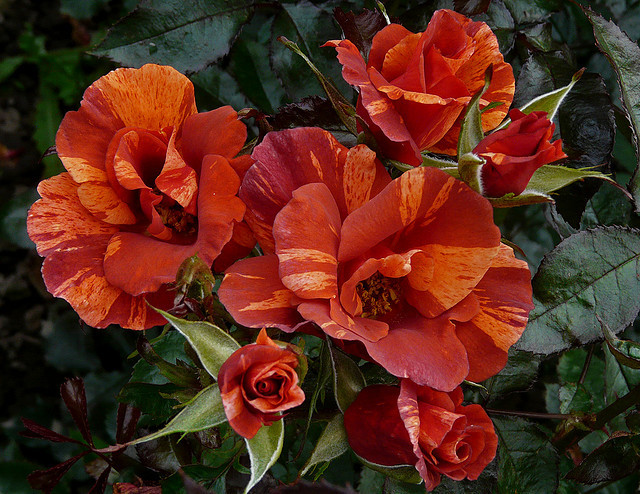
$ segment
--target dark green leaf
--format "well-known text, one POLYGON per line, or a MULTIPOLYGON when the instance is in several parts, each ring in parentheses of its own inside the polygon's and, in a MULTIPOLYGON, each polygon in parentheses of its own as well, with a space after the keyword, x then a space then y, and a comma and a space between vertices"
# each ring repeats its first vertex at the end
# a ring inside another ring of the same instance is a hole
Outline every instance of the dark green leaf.
MULTIPOLYGON (((153 347, 156 353, 165 360, 174 364, 179 359, 185 361, 188 359, 184 349, 185 337, 178 331, 169 331, 161 337, 153 341, 153 347)), ((134 365, 130 381, 154 384, 164 384, 169 382, 167 378, 162 375, 157 367, 152 365, 141 359, 134 365)))
POLYGON ((245 439, 250 459, 251 467, 251 477, 248 484, 245 489, 246 494, 257 484, 264 475, 278 459, 282 450, 284 438, 284 424, 282 420, 278 420, 270 426, 265 426, 261 427, 252 439, 245 439))
MULTIPOLYGON (((39 98, 36 105, 35 124, 35 131, 33 137, 39 152, 43 153, 55 144, 55 136, 62 119, 57 95, 53 88, 45 84, 41 84, 39 98)), ((57 157, 49 157, 44 159, 45 167, 43 178, 45 178, 56 175, 64 170, 60 161, 57 157)))
POLYGON ((588 353, 583 349, 574 349, 567 352, 560 358, 557 369, 561 384, 558 390, 559 406, 559 413, 581 412, 588 413, 598 411, 603 408, 605 404, 603 398, 604 384, 603 377, 605 370, 604 362, 599 358, 593 355, 590 361, 588 370, 583 378, 583 382, 579 383, 588 353))
POLYGON ((15 56, 11 57, 7 57, 0 61, 0 83, 10 77, 13 73, 24 61, 23 57, 15 56))
POLYGON ((503 494, 509 494, 519 492, 530 494, 546 494, 555 492, 558 482, 558 456, 545 433, 534 424, 518 418, 493 418, 499 440, 498 493, 503 494))
POLYGON ((535 380, 541 360, 541 358, 528 352, 521 351, 511 348, 509 351, 509 356, 505 368, 496 375, 484 382, 485 386, 489 394, 491 401, 507 393, 518 390, 523 390, 529 388, 535 380))
POLYGON ((68 15, 76 19, 84 20, 89 19, 99 12, 100 9, 108 4, 110 0, 61 0, 60 8, 61 13, 68 15))
POLYGON ((330 345, 331 360, 334 377, 334 390, 336 402, 343 413, 356 398, 358 394, 366 385, 365 380, 357 364, 348 356, 341 351, 330 345))
POLYGON ((136 346, 141 357, 148 363, 153 366, 158 368, 159 372, 165 377, 175 384, 182 387, 198 387, 199 383, 195 369, 171 363, 165 360, 157 354, 147 339, 142 334, 138 339, 136 346))
POLYGON ((489 7, 491 0, 454 0, 454 7, 455 11, 459 12, 467 16, 472 16, 480 14, 486 12, 489 7))
POLYGON ((581 219, 581 229, 593 228, 602 225, 627 225, 631 218, 632 207, 629 201, 621 191, 610 184, 605 183, 592 198, 588 202, 581 219))
POLYGON ((173 384, 155 385, 143 383, 128 383, 123 387, 118 396, 118 401, 129 403, 142 411, 145 415, 142 419, 154 424, 162 423, 175 414, 173 407, 176 403, 175 401, 163 398, 160 393, 166 394, 173 392, 177 389, 173 384))
POLYGON ((300 473, 301 476, 308 472, 310 468, 320 463, 330 461, 346 452, 349 448, 342 414, 338 413, 329 421, 318 440, 310 457, 303 468, 300 473))
POLYGON ((610 439, 591 453, 575 468, 567 474, 566 478, 575 480, 585 484, 593 484, 601 482, 618 480, 635 472, 640 466, 640 435, 625 435, 610 439))
POLYGON ((24 462, 12 461, 0 463, 0 492, 10 494, 33 494, 33 490, 25 478, 33 471, 33 464, 29 462, 24 462))
POLYGON ((528 327, 516 345, 519 349, 542 354, 549 354, 563 350, 575 344, 584 344, 601 338, 600 323, 597 316, 616 333, 632 323, 640 310, 640 301, 636 295, 640 290, 640 237, 637 230, 618 227, 604 227, 598 229, 580 232, 566 239, 546 256, 533 280, 535 309, 530 313, 528 327))
POLYGON ((28 211, 31 205, 40 197, 35 189, 28 189, 17 193, 13 198, 4 203, 0 209, 0 236, 12 243, 24 248, 35 248, 34 244, 28 236, 26 228, 26 220, 28 211))
MULTIPOLYGON (((605 54, 615 70, 621 90, 621 98, 626 112, 631 122, 633 132, 637 158, 640 157, 640 145, 638 141, 640 132, 640 48, 614 23, 605 19, 586 7, 584 11, 592 25, 598 46, 605 54)), ((637 165, 629 187, 635 199, 636 212, 640 212, 640 164, 637 165)))
POLYGON ((149 0, 140 4, 136 9, 113 26, 105 39, 93 53, 100 56, 105 56, 118 63, 125 66, 139 67, 146 63, 153 63, 169 65, 184 73, 196 72, 215 62, 228 53, 232 43, 243 25, 247 22, 254 8, 254 0, 214 0, 206 2, 184 2, 180 0, 149 0))
POLYGON ((520 0, 504 0, 505 4, 513 16, 517 24, 526 24, 537 23, 543 21, 551 15, 550 11, 538 5, 537 2, 524 1, 520 0))
POLYGON ((497 38, 501 52, 505 54, 510 51, 514 44, 515 40, 515 23, 513 17, 502 0, 492 0, 486 13, 478 16, 475 20, 486 22, 491 28, 497 38))
POLYGON ((361 494, 383 494, 383 485, 386 477, 381 473, 364 466, 362 470, 358 487, 358 492, 361 494))
POLYGON ((147 442, 171 434, 179 432, 185 433, 199 431, 211 428, 227 421, 218 386, 215 384, 203 390, 189 403, 184 407, 182 411, 171 420, 165 427, 158 431, 149 435, 139 438, 131 442, 131 444, 138 444, 147 442))

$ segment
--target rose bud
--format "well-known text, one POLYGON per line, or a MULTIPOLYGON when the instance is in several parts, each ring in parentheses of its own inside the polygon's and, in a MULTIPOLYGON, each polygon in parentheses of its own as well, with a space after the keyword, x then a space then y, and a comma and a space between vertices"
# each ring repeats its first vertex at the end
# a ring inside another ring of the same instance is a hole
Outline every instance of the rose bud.
POLYGON ((244 346, 233 353, 221 367, 218 376, 218 381, 225 413, 232 428, 241 436, 251 439, 263 425, 269 425, 283 417, 280 413, 301 404, 305 398, 304 393, 298 385, 298 376, 295 369, 298 365, 298 354, 287 348, 281 348, 269 338, 264 327, 260 332, 255 343, 244 346))
POLYGON ((485 196, 494 197, 501 197, 508 193, 519 194, 523 192, 535 171, 543 165, 559 160, 568 156, 562 151, 562 140, 551 141, 556 126, 547 118, 547 113, 542 111, 536 111, 526 115, 518 109, 514 109, 509 112, 511 123, 505 128, 497 131, 482 139, 473 152, 485 159, 486 163, 482 166, 481 175, 482 192, 485 196))
POLYGON ((423 33, 413 33, 398 24, 390 24, 378 32, 373 39, 369 56, 366 62, 354 44, 348 40, 329 41, 324 45, 336 47, 344 79, 359 90, 357 113, 366 123, 374 135, 381 152, 388 157, 416 166, 422 163, 420 152, 426 150, 455 156, 461 120, 472 96, 483 88, 486 68, 493 66, 492 80, 481 101, 481 109, 494 102, 503 103, 482 113, 482 124, 484 131, 495 128, 504 118, 512 101, 515 87, 512 67, 504 61, 495 35, 485 22, 476 22, 452 10, 437 10, 423 33))
POLYGON ((364 388, 345 413, 344 421, 349 443, 355 453, 365 460, 381 465, 390 466, 408 464, 415 465, 424 481, 427 492, 432 490, 439 484, 442 473, 454 480, 476 480, 484 469, 495 457, 498 442, 492 422, 480 405, 461 406, 463 395, 460 387, 448 393, 417 385, 409 380, 403 379, 400 386, 375 385, 364 388))

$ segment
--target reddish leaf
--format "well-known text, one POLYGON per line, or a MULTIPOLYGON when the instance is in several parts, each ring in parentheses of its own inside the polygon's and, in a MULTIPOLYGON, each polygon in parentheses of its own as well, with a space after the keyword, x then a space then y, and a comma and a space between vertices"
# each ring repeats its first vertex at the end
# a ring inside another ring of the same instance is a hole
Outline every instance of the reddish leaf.
POLYGON ((29 419, 23 417, 21 419, 27 431, 19 432, 22 436, 31 438, 47 440, 53 442, 67 442, 81 444, 80 442, 76 440, 53 431, 29 419))
POLYGON ((336 113, 330 101, 317 95, 302 98, 299 102, 286 105, 279 109, 274 118, 273 123, 274 128, 279 130, 294 127, 321 127, 327 129, 337 129, 342 127, 341 122, 336 113))
POLYGON ((334 11, 334 16, 343 31, 345 38, 351 41, 358 49, 362 53, 363 57, 368 58, 369 51, 371 47, 372 39, 377 32, 387 25, 386 19, 381 12, 364 9, 361 14, 356 15, 352 12, 346 13, 337 7, 334 11))
POLYGON ((116 442, 120 444, 130 441, 135 433, 138 421, 141 415, 141 411, 127 403, 120 403, 118 408, 117 419, 116 442))
POLYGON ((111 467, 109 466, 105 468, 90 490, 88 494, 103 494, 107 486, 108 482, 108 478, 111 471, 111 467))
POLYGON ((47 494, 51 492, 60 481, 62 477, 73 465, 77 461, 84 456, 89 453, 89 451, 85 451, 53 467, 46 470, 39 470, 35 471, 26 478, 33 489, 40 490, 47 494))
POLYGON ((574 480, 584 484, 592 484, 617 480, 625 477, 637 471, 640 466, 640 435, 625 435, 609 439, 591 453, 575 468, 568 473, 565 478, 574 480))
POLYGON ((82 378, 72 378, 66 380, 61 386, 60 393, 75 423, 83 437, 92 447, 94 446, 88 422, 87 409, 87 404, 84 384, 82 378))

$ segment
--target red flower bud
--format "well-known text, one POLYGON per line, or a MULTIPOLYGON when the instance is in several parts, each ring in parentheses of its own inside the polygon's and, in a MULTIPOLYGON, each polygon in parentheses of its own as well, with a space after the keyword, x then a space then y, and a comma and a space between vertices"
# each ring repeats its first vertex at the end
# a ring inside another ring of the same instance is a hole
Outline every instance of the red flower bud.
POLYGON ((264 327, 260 332, 255 344, 246 345, 233 353, 222 366, 217 377, 225 412, 231 426, 241 436, 251 439, 263 425, 269 425, 282 418, 281 412, 301 404, 305 399, 304 393, 298 385, 298 376, 295 370, 298 364, 298 356, 291 350, 281 348, 268 337, 264 327))
POLYGON ((474 149, 474 153, 482 157, 486 160, 481 172, 482 191, 485 196, 496 197, 501 197, 508 193, 520 194, 524 191, 534 172, 543 165, 565 158, 566 154, 562 150, 562 140, 550 142, 556 126, 547 118, 547 112, 537 111, 526 115, 516 108, 508 112, 511 122, 508 127, 492 133, 482 140, 474 149))

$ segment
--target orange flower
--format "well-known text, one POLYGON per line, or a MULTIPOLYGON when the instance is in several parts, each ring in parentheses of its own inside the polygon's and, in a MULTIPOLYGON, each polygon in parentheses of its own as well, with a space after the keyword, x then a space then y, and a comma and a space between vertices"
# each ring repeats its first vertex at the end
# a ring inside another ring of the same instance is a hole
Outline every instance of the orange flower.
POLYGON ((495 128, 504 118, 513 99, 515 83, 511 66, 503 60, 495 35, 484 22, 474 22, 462 15, 450 10, 437 10, 424 32, 414 34, 398 24, 390 24, 375 34, 366 64, 357 48, 349 40, 329 41, 325 46, 336 46, 339 61, 343 66, 343 77, 350 84, 359 88, 357 111, 373 132, 381 150, 386 156, 416 166, 422 163, 420 152, 426 150, 455 155, 462 114, 471 97, 483 87, 485 70, 493 64, 493 75, 491 84, 481 100, 481 109, 494 101, 504 104, 483 113, 482 122, 485 131, 495 128))
POLYGON ((485 196, 494 197, 501 197, 508 193, 520 194, 524 191, 534 172, 543 165, 559 160, 568 156, 562 151, 562 140, 557 140, 552 143, 551 139, 555 130, 555 126, 547 117, 547 113, 542 111, 533 112, 527 115, 516 108, 509 112, 511 123, 505 128, 497 131, 482 139, 473 152, 486 159, 486 163, 482 166, 481 175, 482 192, 485 196))
POLYGON ((361 391, 356 399, 345 412, 344 421, 349 443, 356 454, 373 463, 388 466, 414 464, 425 482, 426 491, 431 491, 440 483, 441 473, 455 480, 469 479, 476 480, 484 469, 495 457, 498 442, 492 422, 480 405, 462 406, 463 394, 461 388, 457 388, 450 393, 444 393, 425 387, 421 387, 404 378, 399 387, 382 385, 369 386, 361 391))
POLYGON ((264 327, 260 332, 255 343, 240 348, 231 355, 220 368, 218 379, 224 410, 231 426, 241 436, 251 439, 263 425, 269 425, 283 417, 279 413, 301 404, 305 398, 304 392, 298 385, 298 376, 294 369, 298 366, 298 356, 291 350, 281 348, 269 338, 264 327))
MULTIPOLYGON (((173 294, 168 290, 182 261, 196 253, 209 265, 216 259, 243 217, 245 206, 236 196, 242 174, 252 162, 247 155, 233 159, 246 141, 246 129, 230 106, 197 115, 192 84, 186 77, 170 67, 146 65, 139 69, 118 69, 101 78, 86 90, 80 109, 66 114, 56 136, 56 148, 67 172, 44 181, 37 187, 42 199, 33 204, 28 217, 28 231, 40 254, 46 257, 42 271, 48 290, 56 296, 66 299, 86 323, 96 328, 114 323, 133 329, 144 329, 166 322, 145 303, 166 309, 172 306, 173 294)), ((251 249, 252 245, 244 245, 242 250, 251 249)), ((239 251, 236 259, 247 253, 239 251)))
POLYGON ((348 151, 328 133, 319 129, 296 129, 269 134, 251 156, 257 161, 246 174, 239 196, 248 204, 247 217, 267 255, 239 261, 228 269, 219 291, 220 299, 239 324, 252 327, 273 326, 291 332, 312 321, 334 339, 357 343, 388 372, 440 390, 451 391, 465 378, 479 382, 498 372, 506 364, 508 348, 520 337, 532 307, 530 276, 526 263, 516 260, 510 248, 500 244, 500 232, 493 222, 493 209, 487 200, 459 181, 432 167, 413 169, 392 182, 372 151, 362 144, 348 151))

